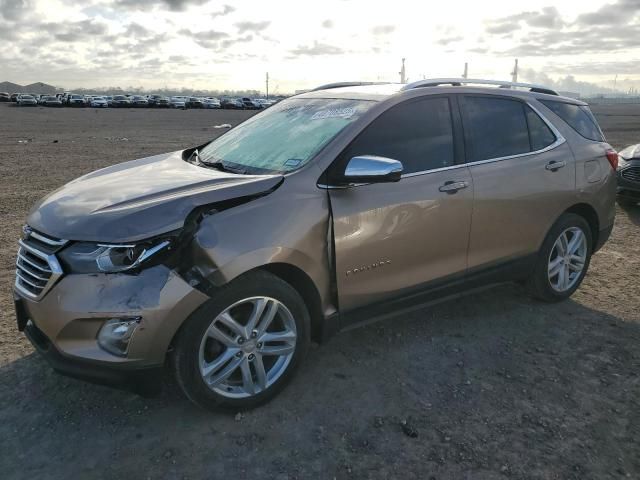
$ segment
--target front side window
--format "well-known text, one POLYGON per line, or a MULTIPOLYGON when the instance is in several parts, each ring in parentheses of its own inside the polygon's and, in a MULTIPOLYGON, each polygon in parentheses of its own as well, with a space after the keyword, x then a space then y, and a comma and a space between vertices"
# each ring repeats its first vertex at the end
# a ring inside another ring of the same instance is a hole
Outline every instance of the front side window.
POLYGON ((465 118, 465 131, 469 145, 470 162, 497 158, 531 152, 527 122, 522 102, 500 98, 484 97, 464 97, 462 105, 465 118))
POLYGON ((588 106, 583 106, 556 101, 544 100, 539 101, 551 110, 582 136, 588 139, 596 141, 605 141, 595 119, 588 106))
POLYGON ((405 102, 390 108, 373 121, 344 151, 335 167, 334 175, 339 175, 344 172, 349 159, 362 155, 374 155, 402 161, 404 174, 424 171, 454 165, 454 148, 451 112, 448 97, 435 97, 405 102))
POLYGON ((302 167, 323 147, 342 130, 358 118, 375 103, 371 101, 344 99, 292 99, 281 102, 244 122, 207 145, 199 154, 200 160, 205 163, 220 163, 224 166, 250 174, 273 173, 285 173, 302 167))

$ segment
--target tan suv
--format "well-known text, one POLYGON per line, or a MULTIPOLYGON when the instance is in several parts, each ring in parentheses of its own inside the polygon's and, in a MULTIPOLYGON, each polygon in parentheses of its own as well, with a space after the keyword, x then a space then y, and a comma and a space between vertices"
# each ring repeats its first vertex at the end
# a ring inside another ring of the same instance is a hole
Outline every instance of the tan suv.
POLYGON ((203 146, 111 166, 82 177, 43 198, 30 213, 18 253, 15 292, 18 325, 58 372, 147 393, 155 390, 167 364, 187 396, 201 407, 241 409, 254 406, 274 396, 292 376, 312 340, 319 341, 348 326, 388 316, 400 308, 417 307, 491 283, 514 280, 525 282, 536 297, 550 302, 566 299, 578 288, 588 268, 590 257, 608 239, 614 220, 616 153, 610 148, 586 104, 534 85, 459 79, 437 79, 408 84, 332 84, 280 102, 203 146))

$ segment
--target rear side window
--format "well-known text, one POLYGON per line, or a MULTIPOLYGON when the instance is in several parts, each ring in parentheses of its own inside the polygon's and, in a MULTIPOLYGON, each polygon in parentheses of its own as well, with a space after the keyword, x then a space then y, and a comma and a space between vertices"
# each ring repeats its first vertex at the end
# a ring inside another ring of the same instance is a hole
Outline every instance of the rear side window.
POLYGON ((531 150, 535 151, 543 149, 554 143, 556 141, 556 137, 546 123, 529 107, 525 106, 526 117, 530 136, 531 150))
POLYGON ((412 173, 449 166, 454 164, 454 149, 451 111, 448 98, 436 97, 403 103, 389 109, 372 122, 347 148, 341 157, 335 173, 343 173, 349 158, 360 155, 376 155, 401 161, 403 165, 403 173, 412 173))
POLYGON ((480 97, 464 97, 462 105, 465 118, 465 130, 470 147, 470 161, 476 161, 497 158, 531 152, 527 122, 522 102, 502 98, 480 97))
POLYGON ((578 133, 585 138, 596 141, 605 141, 593 115, 588 107, 548 100, 539 100, 574 129, 578 133))

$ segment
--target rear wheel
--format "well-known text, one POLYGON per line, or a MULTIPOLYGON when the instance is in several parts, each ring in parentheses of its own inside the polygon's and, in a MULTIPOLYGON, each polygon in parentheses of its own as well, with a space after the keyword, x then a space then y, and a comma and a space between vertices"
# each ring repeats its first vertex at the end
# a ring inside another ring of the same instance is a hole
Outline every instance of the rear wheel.
POLYGON ((279 278, 266 272, 252 272, 235 280, 223 288, 185 323, 175 345, 174 366, 178 384, 189 399, 206 409, 231 409, 238 410, 255 407, 269 400, 281 390, 290 379, 307 350, 309 343, 309 315, 303 300, 294 288, 279 278))
POLYGON ((561 216, 551 229, 542 245, 533 274, 529 281, 529 290, 536 297, 544 301, 551 302, 561 301, 571 296, 580 285, 588 269, 592 250, 592 242, 590 226, 582 216, 569 213, 561 216))

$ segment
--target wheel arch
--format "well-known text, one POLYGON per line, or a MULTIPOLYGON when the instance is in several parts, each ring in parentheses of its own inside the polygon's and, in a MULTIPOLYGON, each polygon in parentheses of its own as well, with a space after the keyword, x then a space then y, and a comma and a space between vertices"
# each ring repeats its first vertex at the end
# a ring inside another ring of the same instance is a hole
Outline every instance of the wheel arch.
POLYGON ((600 229, 600 223, 597 212, 591 205, 584 203, 580 203, 572 206, 563 212, 563 214, 568 213, 572 213, 580 216, 586 220, 590 227, 591 233, 592 248, 594 248, 594 252, 595 254, 595 249, 598 244, 600 229))
POLYGON ((264 265, 255 269, 266 271, 278 277, 286 282, 300 294, 309 310, 311 325, 311 340, 318 342, 322 341, 322 333, 324 316, 322 312, 322 304, 320 294, 313 281, 308 274, 298 267, 287 263, 278 262, 264 265))

